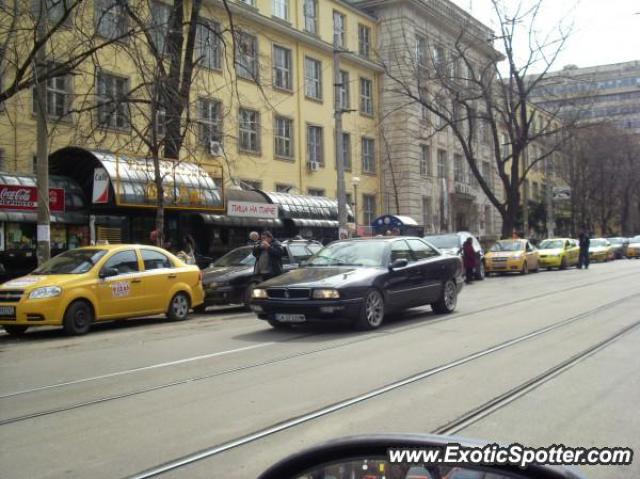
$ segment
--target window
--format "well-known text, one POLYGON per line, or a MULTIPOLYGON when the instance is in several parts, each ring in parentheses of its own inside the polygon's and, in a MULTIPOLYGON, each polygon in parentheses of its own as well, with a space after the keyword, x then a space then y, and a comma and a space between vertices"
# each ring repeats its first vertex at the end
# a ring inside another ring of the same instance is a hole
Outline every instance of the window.
POLYGON ((462 156, 459 154, 454 154, 454 177, 455 181, 460 182, 465 182, 465 176, 463 160, 462 156))
POLYGON ((150 31, 150 35, 153 43, 158 53, 165 54, 166 43, 166 39, 169 29, 169 21, 171 13, 171 7, 168 5, 159 1, 152 1, 150 5, 151 11, 151 17, 152 23, 150 31))
POLYGON ((5 245, 5 250, 28 250, 36 248, 36 225, 32 223, 4 223, 5 245))
POLYGON ((442 46, 435 46, 432 51, 432 57, 433 64, 437 72, 441 75, 446 73, 446 66, 445 51, 442 46))
MULTIPOLYGON (((43 7, 47 9, 43 12, 51 23, 55 24, 61 21, 68 9, 72 8, 71 2, 67 0, 48 0, 40 2, 33 2, 35 19, 39 18, 40 14, 39 8, 43 7)), ((70 15, 64 20, 63 25, 68 25, 71 19, 70 15)), ((6 2, 0 1, 0 5, 2 5, 6 2)))
POLYGON ((372 80, 364 78, 360 78, 360 109, 361 113, 368 115, 373 115, 373 91, 372 80))
POLYGON ((275 87, 287 90, 292 90, 292 55, 291 50, 278 46, 273 46, 273 82, 275 87))
POLYGON ((258 180, 252 180, 246 179, 241 181, 246 190, 246 188, 248 188, 252 190, 260 190, 262 187, 262 182, 258 180))
POLYGON ((425 38, 421 36, 416 36, 416 65, 421 67, 425 67, 428 65, 427 60, 427 43, 425 38))
POLYGON ((435 222, 433 220, 432 205, 432 199, 427 196, 422 196, 422 201, 423 225, 426 227, 431 225, 435 222))
POLYGON ((98 117, 98 126, 120 129, 127 129, 129 124, 128 115, 128 106, 125 101, 128 89, 128 79, 109 74, 103 72, 99 72, 97 81, 98 99, 97 97, 98 117))
POLYGON ((420 169, 420 176, 432 176, 431 163, 431 158, 430 147, 427 145, 421 145, 420 169))
POLYGON ((370 138, 362 137, 362 169, 363 173, 375 173, 376 169, 375 161, 375 157, 374 140, 370 138))
POLYGON ((421 115, 421 119, 424 123, 429 124, 430 122, 430 112, 427 106, 429 103, 429 96, 426 88, 419 88, 421 115))
POLYGON ((307 126, 307 160, 308 164, 317 163, 324 166, 323 147, 323 131, 322 127, 314 126, 307 126))
POLYGON ((375 195, 362 194, 362 212, 363 220, 365 225, 371 225, 376 218, 376 199, 375 195))
POLYGON ((289 20, 289 0, 273 0, 273 15, 284 20, 289 20))
POLYGON ((200 19, 196 27, 196 33, 194 49, 196 58, 200 60, 200 65, 210 69, 221 69, 220 28, 218 23, 200 19))
POLYGON ((367 58, 370 56, 371 40, 371 30, 369 27, 360 24, 358 28, 358 47, 359 55, 367 58))
POLYGON ((305 56, 305 95, 308 97, 320 100, 322 99, 322 66, 320 61, 305 56))
POLYGON ((397 260, 402 259, 407 260, 408 263, 414 262, 415 260, 410 248, 405 240, 400 240, 392 243, 391 247, 390 262, 392 263, 397 260))
POLYGON ((293 185, 276 183, 275 188, 276 192, 281 193, 288 193, 295 188, 293 185))
POLYGON ((133 250, 127 250, 115 254, 106 261, 101 271, 105 271, 112 268, 116 270, 118 275, 123 274, 138 272, 139 270, 138 260, 137 256, 133 250))
POLYGON ((275 136, 274 140, 275 146, 275 155, 278 157, 289 158, 293 158, 293 122, 291 119, 277 116, 275 119, 275 136))
POLYGON ((95 17, 97 34, 106 39, 117 39, 124 36, 128 30, 127 15, 122 0, 96 0, 95 5, 95 17))
POLYGON ((250 6, 255 7, 255 0, 240 0, 240 2, 250 6))
POLYGON ((336 109, 341 110, 339 109, 348 110, 350 103, 349 84, 349 73, 341 70, 339 73, 340 77, 340 82, 338 86, 337 85, 336 109))
POLYGON ((309 188, 308 190, 308 194, 309 196, 324 197, 325 195, 325 190, 323 189, 313 188, 309 188))
MULTIPOLYGON (((7 170, 6 158, 6 154, 4 149, 0 149, 0 171, 3 172, 7 170)), ((0 240, 1 242, 1 237, 0 240)))
POLYGON ((342 132, 343 140, 343 144, 342 142, 343 149, 343 153, 342 159, 343 157, 344 170, 351 170, 352 165, 351 162, 351 137, 349 133, 342 132))
POLYGON ((438 149, 438 156, 437 160, 438 160, 437 168, 438 178, 448 178, 447 169, 447 154, 446 150, 438 149))
POLYGON ((238 77, 251 80, 255 80, 258 79, 258 46, 256 37, 245 32, 238 32, 235 37, 236 63, 236 72, 238 77))
POLYGON ((506 134, 502 134, 502 152, 503 160, 505 160, 511 155, 509 138, 506 134))
POLYGON ((239 149, 245 151, 257 153, 260 151, 260 115, 257 111, 240 108, 239 113, 239 149))
POLYGON ((163 138, 166 134, 166 110, 158 106, 155 116, 155 125, 157 138, 163 138))
MULTIPOLYGON (((54 118, 59 119, 67 115, 69 112, 71 100, 71 85, 72 77, 69 75, 46 79, 46 98, 45 105, 47 116, 54 118)), ((33 111, 37 114, 37 95, 35 87, 33 93, 33 111)), ((55 64, 50 66, 55 69, 55 64)))
POLYGON ((304 12, 304 30, 310 33, 317 34, 318 32, 318 0, 304 0, 304 4, 303 8, 304 12))
POLYGON ((199 99, 198 103, 199 117, 199 139, 200 143, 208 147, 213 142, 223 142, 221 102, 219 101, 207 99, 199 99))
POLYGON ((146 249, 141 249, 142 258, 145 270, 150 270, 168 268, 172 268, 173 265, 170 259, 164 254, 160 252, 152 250, 146 249))
POLYGON ((435 250, 425 243, 417 239, 408 239, 406 240, 410 247, 416 260, 421 260, 440 255, 435 251, 435 250))
POLYGON ((345 34, 346 16, 336 11, 333 11, 333 45, 337 48, 345 48, 345 34))

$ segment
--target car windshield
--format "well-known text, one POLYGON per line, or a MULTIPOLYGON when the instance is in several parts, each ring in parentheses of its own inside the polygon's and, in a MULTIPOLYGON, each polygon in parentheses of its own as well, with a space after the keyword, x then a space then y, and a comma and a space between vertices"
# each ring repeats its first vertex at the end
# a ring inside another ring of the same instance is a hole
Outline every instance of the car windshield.
POLYGON ((322 249, 311 258, 308 264, 312 266, 333 266, 337 265, 360 266, 382 266, 386 242, 382 241, 373 240, 371 241, 344 241, 333 243, 322 249))
POLYGON ((434 246, 441 249, 455 248, 459 248, 459 239, 457 235, 453 234, 443 235, 428 236, 424 239, 434 246))
POLYGON ((564 246, 564 240, 545 240, 540 243, 539 248, 540 249, 554 249, 563 248, 564 246))
POLYGON ((107 252, 107 250, 101 249, 77 249, 62 253, 46 262, 31 273, 37 275, 70 274, 81 274, 90 271, 93 267, 107 252))
POLYGON ((603 247, 608 246, 607 243, 607 241, 603 239, 594 239, 590 241, 590 246, 593 247, 603 247))
POLYGON ((252 247, 248 246, 246 247, 242 247, 231 251, 220 258, 213 263, 214 267, 249 266, 254 264, 256 259, 252 253, 252 247))
POLYGON ((616 244, 616 245, 625 243, 623 242, 625 241, 621 238, 608 238, 608 241, 612 244, 616 244))
POLYGON ((521 251, 524 249, 524 245, 522 241, 499 241, 491 247, 490 251, 495 252, 508 252, 521 251))

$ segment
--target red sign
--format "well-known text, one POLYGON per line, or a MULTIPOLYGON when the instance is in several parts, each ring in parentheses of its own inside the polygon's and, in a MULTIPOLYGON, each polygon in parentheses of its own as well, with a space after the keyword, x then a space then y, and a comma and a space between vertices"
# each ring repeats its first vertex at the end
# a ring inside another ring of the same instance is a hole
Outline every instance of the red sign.
MULTIPOLYGON (((28 211, 32 211, 37 209, 37 200, 38 196, 37 187, 16 185, 0 185, 0 209, 4 209, 28 211)), ((49 188, 49 203, 51 212, 64 212, 65 208, 65 193, 63 188, 49 188)))

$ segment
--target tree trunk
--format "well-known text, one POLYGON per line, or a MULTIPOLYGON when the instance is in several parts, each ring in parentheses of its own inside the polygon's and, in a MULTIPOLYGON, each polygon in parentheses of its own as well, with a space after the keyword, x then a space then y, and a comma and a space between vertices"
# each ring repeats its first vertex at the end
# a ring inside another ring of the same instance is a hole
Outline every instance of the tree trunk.
POLYGON ((165 242, 164 237, 164 194, 163 179, 160 168, 160 159, 157 151, 153 151, 154 173, 157 196, 156 200, 157 204, 156 221, 156 230, 157 234, 156 245, 163 248, 165 242))

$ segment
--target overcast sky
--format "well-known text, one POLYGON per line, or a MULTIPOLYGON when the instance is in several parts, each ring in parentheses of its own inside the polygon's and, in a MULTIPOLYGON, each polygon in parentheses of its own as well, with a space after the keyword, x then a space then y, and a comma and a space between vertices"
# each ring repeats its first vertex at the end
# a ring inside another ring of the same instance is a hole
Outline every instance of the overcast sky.
MULTIPOLYGON (((573 64, 583 67, 622 62, 640 59, 640 0, 543 0, 543 7, 536 28, 545 33, 562 22, 566 28, 573 22, 573 32, 564 50, 558 58, 552 70, 560 70, 564 65, 573 64)), ((498 26, 495 13, 490 0, 451 0, 497 32, 498 26)), ((520 0, 501 0, 507 9, 513 9, 519 4, 520 0)), ((526 36, 520 36, 524 42, 517 42, 519 49, 524 55, 528 50, 526 36)), ((535 0, 521 0, 528 4, 535 0)), ((533 68, 532 73, 538 71, 533 68)))

